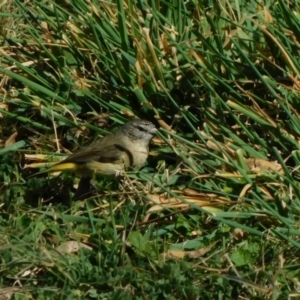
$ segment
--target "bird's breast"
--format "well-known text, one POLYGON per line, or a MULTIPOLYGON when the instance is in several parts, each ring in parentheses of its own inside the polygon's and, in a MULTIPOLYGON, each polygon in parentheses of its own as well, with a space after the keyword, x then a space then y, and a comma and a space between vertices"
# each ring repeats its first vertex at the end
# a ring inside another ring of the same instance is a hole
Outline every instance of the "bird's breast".
POLYGON ((140 169, 145 163, 147 159, 148 155, 148 148, 146 148, 141 146, 135 145, 135 147, 131 148, 132 150, 133 166, 136 169, 140 169))

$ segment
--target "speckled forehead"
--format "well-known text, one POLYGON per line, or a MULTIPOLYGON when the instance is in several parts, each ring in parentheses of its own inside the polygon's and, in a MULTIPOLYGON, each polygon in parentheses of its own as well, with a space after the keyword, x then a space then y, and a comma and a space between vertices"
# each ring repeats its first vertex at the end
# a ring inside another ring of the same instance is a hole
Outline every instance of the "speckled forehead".
POLYGON ((130 121, 123 126, 126 127, 130 127, 145 126, 153 128, 155 128, 154 124, 149 121, 145 120, 133 120, 131 121, 130 121))
POLYGON ((136 128, 139 126, 143 126, 151 128, 155 128, 154 124, 148 121, 144 120, 132 120, 122 126, 119 130, 125 134, 125 135, 129 136, 133 139, 144 139, 146 133, 142 133, 136 128))
POLYGON ((129 122, 129 123, 137 125, 142 125, 154 127, 154 124, 149 121, 145 120, 136 120, 129 122))

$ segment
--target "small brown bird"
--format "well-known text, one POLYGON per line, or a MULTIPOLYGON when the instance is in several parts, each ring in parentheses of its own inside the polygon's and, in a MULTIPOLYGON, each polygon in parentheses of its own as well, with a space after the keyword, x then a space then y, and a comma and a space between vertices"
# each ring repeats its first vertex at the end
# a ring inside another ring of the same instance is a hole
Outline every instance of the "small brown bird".
POLYGON ((157 129, 150 121, 142 120, 132 120, 122 126, 113 134, 107 136, 91 145, 79 150, 62 161, 50 168, 37 174, 48 172, 65 171, 70 171, 74 172, 82 177, 80 181, 78 189, 74 198, 81 198, 89 191, 91 178, 94 173, 96 173, 107 176, 115 175, 131 167, 135 169, 140 169, 145 163, 148 156, 148 148, 150 141, 155 134, 157 129))

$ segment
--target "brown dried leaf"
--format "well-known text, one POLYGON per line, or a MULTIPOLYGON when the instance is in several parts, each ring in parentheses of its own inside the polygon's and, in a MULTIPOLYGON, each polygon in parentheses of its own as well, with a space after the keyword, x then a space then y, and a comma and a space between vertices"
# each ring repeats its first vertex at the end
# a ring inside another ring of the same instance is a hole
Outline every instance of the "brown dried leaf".
POLYGON ((5 148, 15 143, 16 141, 16 137, 17 139, 18 134, 19 133, 15 132, 5 141, 4 149, 5 148))
POLYGON ((239 228, 235 228, 233 232, 233 235, 236 240, 240 242, 241 241, 244 239, 245 234, 246 234, 248 233, 239 228))
MULTIPOLYGON (((233 156, 235 153, 235 151, 230 148, 226 145, 222 143, 219 143, 218 145, 209 140, 210 141, 207 141, 206 145, 208 148, 218 152, 221 152, 221 149, 224 153, 224 151, 233 156), (220 148, 221 147, 223 148, 220 148)), ((228 160, 225 156, 224 158, 227 160, 228 160)))
POLYGON ((27 290, 22 287, 14 286, 10 287, 5 287, 0 289, 0 299, 3 300, 7 300, 12 299, 15 293, 20 293, 25 291, 27 290))
POLYGON ((160 145, 158 146, 162 145, 166 145, 165 141, 162 139, 158 137, 155 137, 153 138, 151 143, 155 144, 156 145, 160 145))
POLYGON ((186 251, 178 250, 168 250, 164 255, 165 258, 168 259, 183 259, 186 253, 184 252, 186 251))
POLYGON ((265 5, 263 11, 265 19, 265 20, 267 23, 271 23, 273 22, 273 18, 270 12, 265 5))
POLYGON ((215 241, 209 245, 200 249, 192 251, 173 250, 168 250, 164 255, 165 258, 174 259, 178 259, 176 260, 182 259, 185 257, 191 258, 193 259, 198 258, 203 256, 213 248, 220 240, 216 240, 218 241, 215 241))
POLYGON ((240 191, 239 199, 242 200, 242 199, 245 195, 250 188, 251 190, 252 185, 250 184, 246 184, 243 188, 241 192, 240 191))
POLYGON ((36 160, 40 161, 43 160, 47 160, 49 159, 49 155, 41 154, 25 154, 25 159, 28 160, 36 160))
POLYGON ((86 3, 88 3, 88 6, 89 4, 91 8, 93 13, 100 18, 101 18, 100 11, 99 13, 99 8, 96 6, 90 1, 86 3))
POLYGON ((175 133, 177 132, 171 128, 173 127, 170 126, 158 116, 155 116, 156 119, 159 124, 162 128, 172 132, 175 133))
POLYGON ((281 165, 276 162, 270 162, 270 161, 258 158, 248 158, 247 160, 246 158, 246 163, 249 169, 253 172, 257 174, 259 174, 267 172, 278 172, 279 174, 283 174, 284 172, 281 165))
POLYGON ((274 195, 273 197, 269 191, 268 191, 267 187, 263 186, 265 185, 260 185, 260 188, 265 195, 267 199, 274 200, 274 195))
POLYGON ((125 115, 127 117, 134 117, 135 115, 132 111, 128 110, 124 110, 126 109, 120 111, 122 115, 125 115))
POLYGON ((1 102, 0 104, 0 108, 4 110, 8 110, 8 103, 6 102, 1 102))
POLYGON ((56 248, 57 251, 61 253, 70 253, 77 252, 80 248, 84 248, 90 250, 92 250, 93 249, 85 244, 79 242, 73 241, 67 241, 56 248))
POLYGON ((148 197, 153 204, 153 206, 149 208, 145 217, 144 222, 148 220, 151 213, 160 211, 166 208, 173 209, 177 209, 181 208, 182 209, 189 208, 193 205, 201 207, 210 212, 215 213, 220 212, 220 209, 217 209, 216 207, 225 205, 236 204, 236 201, 231 201, 224 197, 218 195, 201 193, 197 196, 188 196, 181 193, 180 197, 181 196, 184 201, 182 201, 176 198, 172 197, 171 198, 166 195, 148 194, 148 197))
MULTIPOLYGON (((8 111, 8 103, 7 102, 3 102, 1 103, 0 104, 0 109, 7 111, 8 111)), ((3 118, 3 113, 0 113, 0 118, 3 118)))
POLYGON ((49 163, 41 162, 39 163, 25 164, 23 168, 24 169, 28 169, 28 168, 32 169, 39 168, 49 168, 55 164, 57 163, 49 163))
POLYGON ((215 241, 209 245, 200 249, 192 251, 187 251, 187 254, 189 258, 196 258, 200 257, 204 255, 208 252, 219 242, 221 241, 219 240, 217 240, 215 241))
POLYGON ((190 188, 185 188, 183 191, 184 194, 188 196, 200 196, 204 194, 190 188))

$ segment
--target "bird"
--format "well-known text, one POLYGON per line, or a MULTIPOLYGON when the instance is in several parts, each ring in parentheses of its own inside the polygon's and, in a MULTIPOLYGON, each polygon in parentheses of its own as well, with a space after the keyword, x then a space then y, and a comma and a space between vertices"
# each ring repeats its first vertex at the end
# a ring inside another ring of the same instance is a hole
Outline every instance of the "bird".
POLYGON ((117 175, 131 168, 138 170, 144 165, 147 159, 149 150, 149 144, 151 140, 156 133, 157 129, 153 123, 146 120, 134 119, 129 121, 118 129, 115 133, 106 136, 100 140, 86 147, 81 148, 76 152, 60 162, 49 168, 33 175, 36 175, 48 172, 65 171, 69 171, 73 172, 77 175, 82 176, 74 197, 76 199, 80 199, 89 192, 90 181, 94 173, 106 176, 110 176, 117 175))

